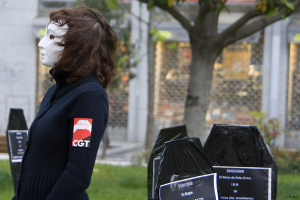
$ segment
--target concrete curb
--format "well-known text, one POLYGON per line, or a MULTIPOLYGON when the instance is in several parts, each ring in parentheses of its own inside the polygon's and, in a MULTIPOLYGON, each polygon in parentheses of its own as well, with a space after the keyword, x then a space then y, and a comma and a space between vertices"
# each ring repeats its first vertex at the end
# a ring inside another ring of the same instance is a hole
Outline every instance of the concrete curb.
MULTIPOLYGON (((99 164, 104 164, 116 166, 133 166, 133 163, 132 162, 122 161, 112 161, 100 160, 96 160, 96 162, 94 163, 99 164)), ((142 163, 141 166, 147 167, 147 163, 142 163)))
POLYGON ((7 153, 0 153, 0 160, 8 160, 9 158, 9 154, 7 153))

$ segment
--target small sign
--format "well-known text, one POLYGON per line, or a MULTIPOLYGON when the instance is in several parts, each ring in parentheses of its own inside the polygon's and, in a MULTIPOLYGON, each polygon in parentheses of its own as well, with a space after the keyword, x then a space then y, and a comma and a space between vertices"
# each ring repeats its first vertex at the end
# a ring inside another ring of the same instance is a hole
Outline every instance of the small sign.
POLYGON ((12 131, 8 131, 8 136, 10 148, 10 154, 11 162, 13 163, 17 162, 21 162, 24 154, 25 152, 27 139, 28 135, 28 131, 26 130, 14 130, 12 131))
POLYGON ((216 182, 217 178, 217 174, 213 172, 213 174, 204 175, 178 181, 173 182, 166 184, 160 186, 160 192, 159 194, 160 200, 218 200, 217 184, 216 182))
POLYGON ((228 200, 232 199, 237 200, 235 199, 252 200, 271 200, 271 186, 272 168, 245 167, 220 166, 212 166, 217 174, 218 180, 218 184, 220 188, 220 200, 224 199, 228 200))

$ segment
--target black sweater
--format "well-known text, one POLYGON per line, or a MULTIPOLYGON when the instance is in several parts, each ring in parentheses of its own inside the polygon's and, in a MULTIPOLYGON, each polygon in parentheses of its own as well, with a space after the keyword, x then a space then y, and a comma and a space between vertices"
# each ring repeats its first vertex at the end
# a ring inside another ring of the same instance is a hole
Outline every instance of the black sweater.
POLYGON ((86 190, 89 186, 95 161, 101 138, 107 125, 108 115, 108 101, 106 93, 97 77, 93 75, 78 80, 70 84, 67 83, 65 74, 57 69, 53 75, 53 69, 49 71, 57 83, 50 87, 42 101, 40 109, 29 130, 29 135, 26 150, 22 162, 18 184, 17 194, 12 198, 19 200, 89 200, 86 190))

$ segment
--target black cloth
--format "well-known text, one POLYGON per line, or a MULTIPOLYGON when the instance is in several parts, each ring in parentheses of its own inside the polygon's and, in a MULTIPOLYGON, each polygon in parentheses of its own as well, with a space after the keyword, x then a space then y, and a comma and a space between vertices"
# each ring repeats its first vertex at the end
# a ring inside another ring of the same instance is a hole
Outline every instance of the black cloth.
POLYGON ((50 73, 57 83, 50 87, 43 99, 40 109, 29 130, 29 135, 26 149, 21 166, 17 192, 13 199, 22 200, 89 200, 86 190, 89 186, 99 145, 108 121, 108 99, 99 79, 94 75, 82 78, 70 84, 66 83, 66 75, 63 71, 50 69, 50 73), (74 120, 76 118, 92 119, 92 125, 90 141, 90 147, 72 147, 74 120))

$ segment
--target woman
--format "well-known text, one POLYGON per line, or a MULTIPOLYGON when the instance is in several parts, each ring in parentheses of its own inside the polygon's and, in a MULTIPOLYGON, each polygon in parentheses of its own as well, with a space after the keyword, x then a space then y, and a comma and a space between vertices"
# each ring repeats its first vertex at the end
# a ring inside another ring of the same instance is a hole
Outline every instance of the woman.
POLYGON ((84 200, 89 199, 86 190, 89 186, 98 148, 108 120, 108 100, 105 90, 114 74, 117 64, 114 53, 116 48, 117 38, 114 32, 105 19, 95 10, 82 7, 78 7, 71 9, 61 9, 50 14, 50 22, 46 29, 46 34, 39 44, 41 51, 43 64, 52 68, 50 73, 57 83, 50 87, 43 100, 39 111, 30 128, 26 151, 23 158, 18 183, 17 193, 12 199, 25 200, 84 200))

